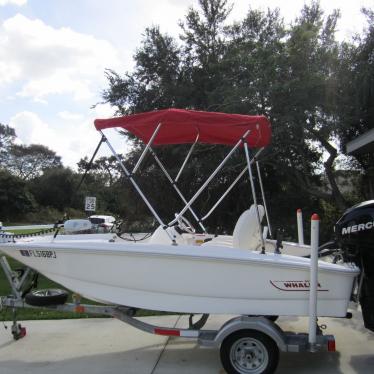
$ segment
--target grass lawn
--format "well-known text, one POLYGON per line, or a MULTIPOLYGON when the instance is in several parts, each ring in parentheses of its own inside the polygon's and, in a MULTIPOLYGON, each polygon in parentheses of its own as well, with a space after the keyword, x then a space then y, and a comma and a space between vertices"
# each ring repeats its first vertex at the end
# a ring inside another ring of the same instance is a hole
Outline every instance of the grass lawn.
MULTIPOLYGON (((80 313, 60 312, 43 309, 20 308, 17 310, 18 320, 50 319, 84 318, 92 317, 94 316, 80 313)), ((37 289, 42 289, 51 288, 66 289, 58 284, 39 274, 37 289)), ((5 296, 11 294, 11 289, 4 273, 0 266, 0 296, 5 296)), ((12 320, 12 313, 9 309, 4 311, 0 311, 0 321, 12 320)), ((143 310, 139 310, 137 314, 139 316, 144 316, 161 315, 167 313, 143 310)), ((23 265, 12 259, 7 257, 7 259, 12 269, 23 268, 23 265)), ((38 230, 18 230, 13 233, 19 234, 30 233, 40 231, 38 230)), ((82 299, 81 303, 88 304, 95 304, 93 301, 82 299)), ((70 294, 68 302, 72 302, 70 294)))

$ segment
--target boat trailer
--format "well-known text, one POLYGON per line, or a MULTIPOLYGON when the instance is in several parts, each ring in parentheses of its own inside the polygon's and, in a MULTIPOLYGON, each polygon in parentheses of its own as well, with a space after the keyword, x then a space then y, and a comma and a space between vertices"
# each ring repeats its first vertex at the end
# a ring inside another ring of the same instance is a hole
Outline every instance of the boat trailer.
POLYGON ((323 335, 322 330, 317 324, 316 329, 316 343, 310 345, 308 334, 283 331, 277 324, 270 319, 263 316, 240 316, 232 318, 226 322, 217 330, 202 329, 209 315, 202 315, 198 321, 193 323, 191 314, 188 328, 178 328, 158 326, 147 323, 135 317, 136 309, 129 307, 111 305, 88 305, 77 302, 46 306, 33 306, 26 304, 24 298, 18 298, 14 295, 0 297, 0 310, 10 308, 13 312, 13 322, 11 330, 14 339, 17 340, 26 336, 26 328, 17 321, 17 308, 43 308, 47 310, 81 313, 113 317, 134 327, 145 332, 158 335, 195 339, 200 346, 220 348, 220 357, 223 366, 228 374, 261 373, 271 373, 275 371, 279 360, 279 352, 300 352, 335 351, 335 339, 333 335, 323 335))
POLYGON ((80 297, 76 295, 71 303, 66 303, 67 293, 62 297, 53 299, 53 290, 44 294, 39 292, 38 297, 31 299, 27 296, 32 294, 28 282, 31 278, 35 279, 36 273, 33 269, 27 268, 22 271, 13 270, 4 255, 0 257, 0 263, 12 290, 12 295, 0 297, 0 312, 8 308, 13 311, 13 322, 11 331, 15 340, 22 338, 26 335, 26 329, 17 321, 17 308, 42 308, 57 311, 81 313, 114 317, 138 329, 152 334, 197 340, 199 345, 209 347, 219 347, 222 365, 229 374, 260 373, 273 373, 276 369, 279 359, 279 352, 298 352, 335 351, 335 339, 333 335, 323 335, 321 327, 317 323, 316 311, 317 295, 313 290, 317 283, 318 237, 318 217, 312 220, 312 246, 315 250, 315 256, 312 251, 312 261, 316 265, 311 267, 311 288, 309 304, 310 318, 309 333, 284 332, 269 316, 238 316, 227 321, 217 330, 202 329, 210 316, 203 314, 198 321, 193 322, 193 315, 190 315, 188 328, 174 328, 152 325, 136 318, 136 309, 131 307, 112 305, 88 305, 80 303, 80 297), (34 300, 31 306, 26 300, 34 300), (51 301, 56 300, 55 304, 51 301))

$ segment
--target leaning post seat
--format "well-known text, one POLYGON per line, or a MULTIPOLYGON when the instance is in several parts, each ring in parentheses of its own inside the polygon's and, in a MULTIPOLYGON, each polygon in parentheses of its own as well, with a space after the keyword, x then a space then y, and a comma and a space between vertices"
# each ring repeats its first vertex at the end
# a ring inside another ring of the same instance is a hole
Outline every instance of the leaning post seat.
MULTIPOLYGON (((256 214, 257 216, 255 205, 251 205, 250 209, 244 211, 239 218, 235 226, 233 233, 233 247, 235 248, 256 250, 261 244, 261 239, 262 231, 259 227, 256 214)), ((261 222, 264 216, 265 211, 263 205, 258 205, 258 208, 261 222)))

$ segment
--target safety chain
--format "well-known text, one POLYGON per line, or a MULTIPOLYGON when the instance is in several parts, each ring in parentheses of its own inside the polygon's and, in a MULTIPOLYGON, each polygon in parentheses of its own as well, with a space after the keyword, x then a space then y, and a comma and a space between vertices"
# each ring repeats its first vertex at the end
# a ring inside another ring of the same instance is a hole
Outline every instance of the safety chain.
POLYGON ((47 234, 52 233, 57 229, 55 228, 52 228, 48 229, 44 229, 37 232, 24 234, 17 234, 1 233, 0 231, 0 238, 11 239, 24 238, 28 237, 41 236, 47 234))

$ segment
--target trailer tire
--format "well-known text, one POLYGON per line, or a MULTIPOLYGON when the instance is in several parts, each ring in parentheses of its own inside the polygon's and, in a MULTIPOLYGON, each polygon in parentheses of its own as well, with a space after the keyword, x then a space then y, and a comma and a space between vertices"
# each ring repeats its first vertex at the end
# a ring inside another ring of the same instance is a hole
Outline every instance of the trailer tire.
POLYGON ((277 367, 279 359, 279 350, 277 345, 273 339, 261 332, 253 330, 239 330, 227 336, 223 341, 221 345, 220 352, 221 361, 224 368, 228 374, 269 374, 274 373, 277 367))
POLYGON ((35 290, 25 295, 25 302, 32 306, 46 306, 61 305, 66 303, 68 297, 68 293, 66 291, 58 289, 44 289, 40 290, 35 290))

